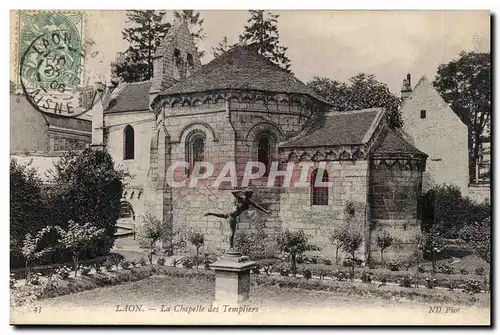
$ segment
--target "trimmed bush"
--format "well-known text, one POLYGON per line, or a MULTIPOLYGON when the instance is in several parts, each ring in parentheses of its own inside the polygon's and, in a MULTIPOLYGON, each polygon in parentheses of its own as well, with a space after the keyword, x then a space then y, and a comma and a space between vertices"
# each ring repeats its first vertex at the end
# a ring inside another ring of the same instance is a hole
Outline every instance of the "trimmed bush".
POLYGON ((64 280, 68 279, 70 274, 71 270, 68 266, 64 266, 57 269, 55 274, 61 279, 64 280))
POLYGON ((188 269, 192 269, 194 265, 193 259, 190 257, 184 257, 181 259, 181 263, 184 268, 188 269))
POLYGON ((88 266, 82 265, 84 266, 80 266, 80 274, 86 276, 90 274, 91 270, 92 269, 88 266))
POLYGON ((479 281, 473 280, 468 280, 463 289, 463 292, 470 293, 468 294, 480 293, 481 291, 481 285, 479 281))
POLYGON ((398 262, 394 261, 392 262, 390 262, 387 264, 389 269, 392 271, 399 271, 401 266, 402 265, 398 262))
POLYGON ((157 259, 157 264, 161 266, 164 266, 166 261, 165 262, 165 258, 163 257, 161 257, 157 259))
POLYGON ((447 264, 440 264, 438 268, 440 272, 444 273, 445 274, 453 274, 454 272, 454 267, 447 264))
POLYGON ((399 283, 399 285, 400 287, 411 288, 414 283, 414 281, 412 277, 408 275, 406 275, 402 277, 399 283))
POLYGON ((127 270, 131 267, 131 263, 129 261, 125 260, 124 259, 121 263, 121 265, 122 269, 127 270))
POLYGON ((437 280, 435 278, 429 279, 431 278, 426 278, 426 288, 430 289, 434 289, 437 285, 437 280))
POLYGON ((364 283, 371 283, 373 279, 373 273, 367 272, 363 272, 361 275, 361 281, 364 283))
POLYGON ((312 274, 310 270, 308 269, 304 269, 303 273, 303 277, 308 280, 312 278, 312 274))
POLYGON ((143 257, 141 257, 139 261, 139 264, 142 266, 146 266, 147 264, 147 260, 143 257))
POLYGON ((15 287, 16 282, 15 275, 16 274, 11 273, 10 276, 9 285, 10 289, 14 289, 15 287))
POLYGON ((259 264, 256 264, 251 270, 252 273, 257 275, 261 273, 260 272, 261 268, 259 264))

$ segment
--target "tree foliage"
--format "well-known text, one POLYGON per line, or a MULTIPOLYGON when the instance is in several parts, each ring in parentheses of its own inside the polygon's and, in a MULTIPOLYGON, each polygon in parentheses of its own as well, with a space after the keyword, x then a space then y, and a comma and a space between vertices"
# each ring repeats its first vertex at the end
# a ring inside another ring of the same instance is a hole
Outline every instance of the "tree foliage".
POLYGON ((25 237, 28 233, 34 235, 46 225, 46 219, 45 206, 43 198, 42 183, 41 179, 36 175, 36 170, 27 165, 20 164, 14 159, 10 159, 10 244, 11 266, 21 266, 24 262, 21 251, 25 237))
POLYGON ((279 16, 263 10, 250 10, 248 19, 243 32, 240 36, 240 40, 244 43, 249 44, 253 44, 258 52, 274 63, 286 70, 290 72, 290 60, 287 58, 286 53, 288 48, 281 45, 279 39, 278 20, 279 16))
POLYGON ((385 231, 378 235, 377 236, 376 241, 377 245, 380 249, 381 257, 381 262, 385 261, 384 260, 383 257, 383 253, 385 249, 386 249, 392 245, 394 240, 392 236, 386 231, 385 231))
POLYGON ((489 264, 490 264, 491 260, 491 219, 492 218, 488 217, 483 220, 469 223, 463 227, 460 233, 461 238, 469 245, 476 254, 489 264))
POLYGON ((196 267, 198 270, 199 262, 199 248, 204 245, 205 240, 204 238, 204 234, 199 232, 194 232, 194 231, 189 233, 188 237, 188 241, 196 248, 196 267))
POLYGON ((35 234, 27 233, 24 238, 21 249, 21 252, 24 257, 25 261, 26 275, 26 282, 29 282, 30 272, 30 268, 33 263, 40 260, 45 256, 53 252, 57 249, 57 244, 51 243, 54 239, 53 237, 54 235, 58 236, 58 230, 51 226, 48 226, 39 230, 35 234))
POLYGON ((334 230, 332 234, 330 236, 330 242, 335 246, 336 252, 336 265, 338 265, 339 261, 339 250, 342 249, 342 246, 345 239, 346 234, 348 234, 348 226, 344 226, 334 230))
POLYGON ((469 145, 469 169, 471 180, 475 180, 475 168, 479 158, 483 141, 481 136, 489 136, 490 132, 491 106, 491 53, 461 52, 459 58, 439 66, 433 84, 445 101, 449 104, 452 109, 468 127, 469 145))
POLYGON ((114 80, 120 79, 126 82, 134 82, 147 80, 153 77, 153 57, 155 52, 171 26, 171 24, 163 21, 165 15, 165 11, 147 10, 132 10, 126 12, 127 21, 131 26, 124 29, 122 33, 123 39, 130 43, 128 49, 123 53, 118 55, 117 59, 111 65, 111 69, 114 80))
POLYGON ((165 221, 161 221, 155 217, 149 212, 146 212, 141 218, 142 224, 138 230, 138 237, 139 245, 143 248, 148 249, 148 258, 151 264, 153 264, 152 260, 152 256, 158 249, 157 243, 163 239, 167 239, 172 240, 174 232, 172 223, 165 221))
POLYGON ((287 228, 286 230, 281 231, 277 238, 278 247, 279 251, 285 253, 290 258, 292 273, 296 274, 296 257, 308 251, 315 251, 320 249, 312 244, 308 243, 308 239, 303 230, 301 230, 290 232, 287 228))
POLYGON ((59 243, 62 249, 70 252, 72 256, 75 274, 76 278, 80 257, 87 255, 87 248, 92 247, 95 243, 101 239, 105 232, 104 228, 98 228, 94 225, 88 222, 83 224, 79 224, 71 220, 69 220, 67 229, 63 229, 57 226, 55 227, 58 231, 60 235, 59 243))
POLYGON ((376 79, 375 75, 371 74, 360 73, 350 78, 348 83, 323 77, 315 77, 307 83, 317 94, 333 105, 333 109, 337 111, 349 111, 369 108, 384 107, 387 111, 387 119, 388 123, 391 128, 398 128, 402 127, 402 121, 400 115, 399 109, 401 105, 401 99, 389 91, 388 86, 376 79))
POLYGON ((232 44, 234 45, 229 45, 228 43, 227 36, 224 36, 221 41, 220 41, 216 47, 212 47, 212 49, 213 57, 216 58, 220 56, 236 45, 232 44))
POLYGON ((107 254, 114 243, 116 230, 116 222, 119 218, 124 181, 127 176, 125 172, 115 169, 113 160, 107 152, 88 149, 79 154, 71 153, 65 154, 55 165, 53 176, 54 186, 50 188, 48 203, 49 203, 48 214, 49 222, 54 225, 58 225, 67 230, 69 220, 77 222, 91 222, 98 228, 104 228, 104 236, 98 243, 95 250, 98 254, 107 254))
POLYGON ((351 265, 351 281, 354 277, 354 268, 356 259, 355 256, 356 251, 358 250, 363 242, 363 236, 358 230, 354 229, 349 229, 343 237, 342 244, 342 249, 352 257, 350 257, 351 265))
POLYGON ((460 190, 457 186, 444 184, 436 186, 426 192, 422 198, 422 227, 424 232, 435 226, 438 231, 442 233, 444 238, 458 238, 460 230, 466 225, 475 222, 479 222, 490 216, 491 209, 489 203, 479 204, 466 197, 462 197, 460 190))

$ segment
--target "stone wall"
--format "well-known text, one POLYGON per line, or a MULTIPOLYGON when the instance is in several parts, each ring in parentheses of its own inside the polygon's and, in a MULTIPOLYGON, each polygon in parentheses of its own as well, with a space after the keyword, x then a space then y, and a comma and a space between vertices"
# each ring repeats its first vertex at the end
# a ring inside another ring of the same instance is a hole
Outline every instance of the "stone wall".
POLYGON ((386 231, 395 239, 393 245, 384 251, 385 260, 396 259, 407 259, 411 253, 416 235, 420 233, 420 219, 418 211, 421 197, 422 181, 422 173, 415 163, 402 160, 373 160, 370 165, 370 226, 369 235, 371 256, 376 260, 380 259, 380 251, 376 243, 376 237, 386 231))
POLYGON ((472 185, 470 186, 469 187, 469 197, 473 200, 479 203, 490 202, 491 202, 491 192, 490 185, 472 185))

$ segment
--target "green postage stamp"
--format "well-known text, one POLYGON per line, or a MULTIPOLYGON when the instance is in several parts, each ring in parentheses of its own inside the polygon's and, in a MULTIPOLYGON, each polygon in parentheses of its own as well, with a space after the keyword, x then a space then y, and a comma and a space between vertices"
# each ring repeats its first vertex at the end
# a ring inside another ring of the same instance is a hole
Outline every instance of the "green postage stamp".
POLYGON ((82 81, 84 61, 83 44, 83 33, 84 17, 82 12, 68 12, 50 11, 30 12, 18 11, 18 38, 17 59, 18 73, 17 88, 22 89, 31 104, 40 110, 46 112, 71 115, 76 112, 77 103, 76 88, 82 81))

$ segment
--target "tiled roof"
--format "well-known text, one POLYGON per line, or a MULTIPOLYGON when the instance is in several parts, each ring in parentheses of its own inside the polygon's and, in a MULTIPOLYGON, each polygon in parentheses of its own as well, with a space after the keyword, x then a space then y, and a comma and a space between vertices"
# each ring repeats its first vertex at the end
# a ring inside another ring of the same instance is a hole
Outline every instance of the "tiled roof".
POLYGON ((364 144, 366 135, 372 127, 372 125, 376 120, 379 113, 384 111, 379 108, 374 108, 356 111, 334 112, 319 117, 311 128, 306 134, 282 144, 281 147, 309 147, 330 146, 347 145, 364 144))
POLYGON ((151 79, 147 81, 121 84, 113 91, 107 100, 105 113, 132 111, 149 111, 149 91, 152 83, 151 79))
POLYGON ((242 90, 251 90, 272 92, 279 93, 292 93, 308 95, 320 101, 325 102, 315 92, 298 79, 292 74, 287 72, 261 55, 250 45, 238 45, 202 67, 199 71, 161 92, 160 95, 165 96, 227 89, 242 90))
POLYGON ((382 140, 379 145, 374 151, 373 154, 378 155, 388 155, 401 154, 418 155, 427 157, 427 155, 413 146, 409 143, 400 135, 395 131, 389 128, 386 135, 382 140))

